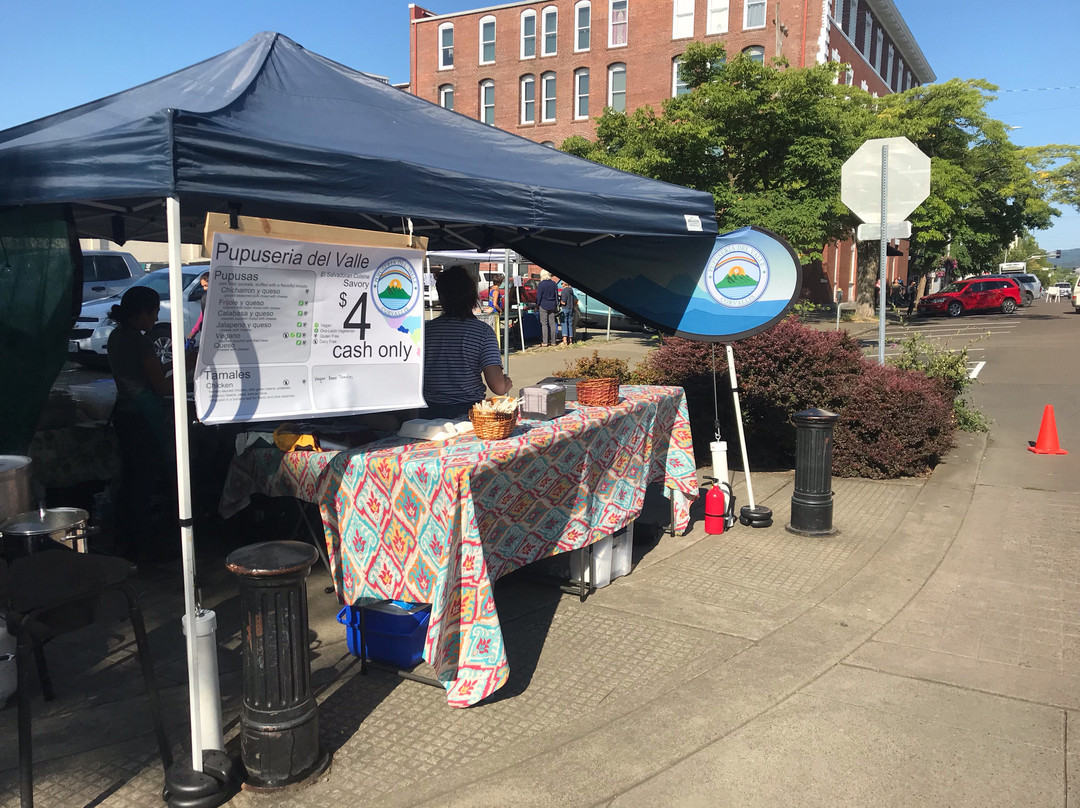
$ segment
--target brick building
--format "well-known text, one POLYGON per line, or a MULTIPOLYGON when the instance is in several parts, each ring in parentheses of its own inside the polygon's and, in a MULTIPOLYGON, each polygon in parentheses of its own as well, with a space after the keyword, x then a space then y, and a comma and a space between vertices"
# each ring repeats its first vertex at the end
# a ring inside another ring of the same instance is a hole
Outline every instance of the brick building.
MULTIPOLYGON (((731 56, 742 51, 761 61, 783 55, 794 68, 832 61, 848 63, 851 68, 837 79, 881 95, 935 80, 935 76, 892 0, 563 0, 516 2, 439 15, 410 4, 410 91, 425 99, 535 141, 555 146, 574 134, 594 138, 595 120, 607 106, 630 112, 646 104, 658 109, 664 99, 685 91, 678 78, 678 63, 689 41, 722 42, 731 56)), ((826 301, 839 288, 848 300, 855 291, 851 243, 827 247, 823 260, 806 268, 811 299, 826 301)), ((906 260, 891 260, 890 275, 906 275, 906 260)))

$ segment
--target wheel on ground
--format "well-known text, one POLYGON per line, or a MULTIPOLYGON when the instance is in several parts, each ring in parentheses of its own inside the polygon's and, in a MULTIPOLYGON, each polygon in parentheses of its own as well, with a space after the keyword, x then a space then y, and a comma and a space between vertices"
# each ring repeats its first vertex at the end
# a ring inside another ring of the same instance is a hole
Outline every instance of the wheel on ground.
POLYGON ((154 347, 155 352, 166 370, 170 369, 172 362, 172 340, 170 327, 166 324, 162 324, 153 327, 148 335, 154 347))
POLYGON ((959 316, 963 312, 963 307, 961 303, 957 301, 952 301, 948 304, 947 311, 948 316, 953 317, 959 316))
POLYGON ((1001 311, 1005 314, 1010 314, 1014 312, 1016 308, 1016 302, 1009 297, 1002 302, 1001 307, 1001 311))
POLYGON ((1034 294, 1029 290, 1024 290, 1024 299, 1025 305, 1032 305, 1034 298, 1034 294))

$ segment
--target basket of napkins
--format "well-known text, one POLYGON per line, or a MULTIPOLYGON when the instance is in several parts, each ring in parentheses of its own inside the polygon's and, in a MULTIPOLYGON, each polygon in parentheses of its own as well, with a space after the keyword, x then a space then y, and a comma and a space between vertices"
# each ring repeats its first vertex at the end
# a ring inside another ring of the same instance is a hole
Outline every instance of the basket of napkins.
POLYGON ((480 438, 486 440, 497 440, 509 437, 517 423, 519 402, 517 398, 508 396, 496 396, 484 400, 474 405, 470 411, 469 418, 473 425, 474 433, 480 438))

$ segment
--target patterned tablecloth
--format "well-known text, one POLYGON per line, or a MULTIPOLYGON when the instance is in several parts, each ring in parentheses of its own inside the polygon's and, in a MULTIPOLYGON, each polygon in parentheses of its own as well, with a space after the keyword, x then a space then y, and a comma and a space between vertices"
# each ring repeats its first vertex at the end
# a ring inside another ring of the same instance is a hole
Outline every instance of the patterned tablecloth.
POLYGON ((509 670, 491 584, 508 572, 544 557, 584 547, 625 526, 640 514, 647 484, 657 480, 676 490, 676 529, 686 529, 689 504, 698 491, 688 415, 682 388, 622 386, 619 403, 612 407, 580 407, 572 402, 566 415, 552 421, 521 420, 511 437, 500 441, 482 441, 470 434, 439 443, 390 438, 349 452, 298 452, 283 454, 275 448, 251 448, 233 460, 220 507, 225 517, 245 507, 252 493, 297 497, 320 505, 334 585, 342 602, 355 605, 386 599, 433 604, 424 655, 448 690, 448 704, 460 708, 480 701, 506 683, 509 670))

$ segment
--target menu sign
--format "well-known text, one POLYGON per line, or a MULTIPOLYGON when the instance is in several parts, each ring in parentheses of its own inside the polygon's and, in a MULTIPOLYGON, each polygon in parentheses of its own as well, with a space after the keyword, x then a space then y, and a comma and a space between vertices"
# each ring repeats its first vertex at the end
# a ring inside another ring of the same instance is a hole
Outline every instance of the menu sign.
POLYGON ((418 271, 424 252, 414 249, 291 241, 217 231, 212 245, 210 274, 194 382, 197 416, 205 423, 270 420, 424 407, 422 395, 423 288, 418 271))

